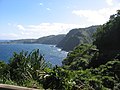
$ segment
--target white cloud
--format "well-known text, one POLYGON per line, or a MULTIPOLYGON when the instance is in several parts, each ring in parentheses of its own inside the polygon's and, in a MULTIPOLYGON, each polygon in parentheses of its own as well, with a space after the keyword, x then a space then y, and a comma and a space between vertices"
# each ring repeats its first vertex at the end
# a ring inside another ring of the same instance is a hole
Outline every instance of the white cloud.
POLYGON ((21 25, 17 25, 18 30, 19 29, 23 29, 20 31, 19 32, 19 36, 18 34, 19 38, 37 38, 50 35, 65 34, 69 32, 69 30, 74 29, 72 28, 76 28, 85 27, 80 25, 75 24, 71 24, 59 23, 42 23, 38 25, 29 25, 25 26, 21 25))
POLYGON ((9 23, 8 22, 8 26, 11 26, 13 24, 9 23))
MULTIPOLYGON (((69 30, 73 28, 78 28, 82 26, 76 24, 72 24, 58 23, 42 23, 38 25, 28 25, 26 28, 26 30, 39 31, 40 30, 47 31, 48 34, 48 31, 52 32, 56 32, 55 31, 59 33, 60 32, 64 30, 69 30)), ((68 33, 66 32, 61 32, 64 33, 68 33)))
POLYGON ((102 24, 109 20, 110 15, 114 14, 117 12, 115 11, 119 9, 119 7, 112 7, 110 8, 104 8, 97 10, 76 10, 72 11, 72 13, 80 17, 81 18, 85 18, 83 19, 87 22, 90 22, 91 24, 92 25, 96 25, 94 24, 98 25, 96 24, 102 24))
POLYGON ((21 30, 25 30, 25 28, 21 25, 17 25, 18 29, 21 30))
POLYGON ((111 6, 113 5, 113 0, 106 0, 106 3, 111 6))
POLYGON ((43 6, 43 3, 39 3, 40 6, 43 6))
POLYGON ((118 5, 120 6, 120 2, 118 5))
POLYGON ((50 8, 46 8, 46 10, 50 11, 51 9, 50 8))
POLYGON ((69 9, 71 7, 67 6, 66 8, 69 9))
POLYGON ((17 39, 18 37, 18 35, 14 33, 6 33, 8 34, 4 33, 0 33, 0 39, 7 40, 13 39, 17 39))

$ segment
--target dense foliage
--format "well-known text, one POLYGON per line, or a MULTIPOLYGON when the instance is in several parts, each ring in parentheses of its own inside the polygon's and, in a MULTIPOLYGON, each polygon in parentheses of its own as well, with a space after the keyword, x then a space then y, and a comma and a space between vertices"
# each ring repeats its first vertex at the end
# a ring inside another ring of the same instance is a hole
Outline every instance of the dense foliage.
POLYGON ((116 50, 120 50, 120 44, 119 39, 120 41, 120 34, 119 36, 120 32, 120 10, 119 10, 116 12, 118 13, 110 16, 110 20, 106 23, 102 25, 102 26, 98 28, 97 33, 95 35, 96 39, 94 43, 102 53, 104 51, 109 51, 114 50, 112 51, 116 50))
POLYGON ((12 84, 20 85, 24 86, 33 87, 37 87, 41 86, 39 85, 41 81, 40 80, 40 74, 43 73, 44 73, 44 69, 46 68, 50 68, 52 66, 48 63, 46 63, 43 57, 40 53, 38 49, 37 50, 33 50, 31 53, 25 52, 23 51, 18 54, 16 53, 14 53, 12 58, 11 58, 9 63, 7 64, 2 61, 0 63, 0 81, 1 83, 12 84))
MULTIPOLYGON (((51 75, 54 76, 54 78, 58 78, 59 84, 63 90, 64 89, 69 90, 76 89, 81 90, 79 89, 90 90, 110 90, 108 89, 115 90, 119 90, 120 88, 120 47, 120 41, 119 43, 120 38, 119 33, 120 35, 120 10, 119 10, 116 12, 118 13, 111 16, 109 21, 103 25, 99 27, 97 33, 94 35, 95 37, 94 45, 86 44, 81 44, 81 45, 76 47, 73 51, 69 52, 67 58, 63 60, 63 66, 61 67, 56 68, 56 71, 53 72, 56 73, 51 75), (62 86, 61 84, 62 82, 62 86)), ((55 85, 57 84, 53 84, 57 87, 54 87, 56 89, 60 89, 55 85)), ((53 87, 49 87, 49 88, 53 88, 53 87)))
POLYGON ((76 47, 72 52, 68 53, 66 60, 65 58, 62 63, 63 63, 63 67, 71 70, 84 70, 93 66, 95 66, 92 64, 94 64, 93 60, 94 58, 94 62, 99 53, 97 49, 95 48, 97 47, 91 44, 81 44, 81 45, 76 47))
POLYGON ((93 44, 97 46, 97 49, 99 49, 100 54, 98 59, 100 59, 98 60, 102 62, 99 64, 99 65, 107 63, 108 61, 115 58, 116 59, 120 59, 120 55, 119 57, 120 51, 120 41, 119 43, 120 37, 120 10, 117 10, 117 13, 110 16, 110 20, 109 21, 98 28, 97 33, 94 34, 96 35, 94 35, 96 39, 95 40, 93 44))

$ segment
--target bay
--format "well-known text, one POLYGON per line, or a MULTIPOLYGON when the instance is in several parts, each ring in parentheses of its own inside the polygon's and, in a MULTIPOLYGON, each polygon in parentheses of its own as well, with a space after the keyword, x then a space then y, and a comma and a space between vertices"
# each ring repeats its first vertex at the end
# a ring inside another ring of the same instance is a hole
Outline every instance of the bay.
POLYGON ((67 56, 67 52, 63 51, 62 51, 58 48, 53 45, 38 44, 0 44, 0 60, 2 60, 8 63, 10 59, 13 55, 14 52, 17 52, 18 53, 22 51, 22 50, 30 52, 35 49, 39 49, 41 54, 44 56, 45 60, 50 62, 53 66, 56 65, 60 65, 58 66, 62 65, 62 60, 67 56))

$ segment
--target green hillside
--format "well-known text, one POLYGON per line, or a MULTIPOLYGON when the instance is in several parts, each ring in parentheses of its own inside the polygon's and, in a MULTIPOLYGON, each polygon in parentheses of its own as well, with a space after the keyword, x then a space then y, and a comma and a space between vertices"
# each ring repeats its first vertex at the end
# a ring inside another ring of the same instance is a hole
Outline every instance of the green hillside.
POLYGON ((74 49, 74 47, 75 47, 80 44, 87 43, 92 43, 93 39, 92 37, 93 33, 95 33, 98 27, 99 26, 92 26, 90 27, 84 28, 74 29, 70 30, 70 32, 63 38, 64 39, 60 41, 57 45, 57 47, 61 48, 66 51, 70 51, 74 49))

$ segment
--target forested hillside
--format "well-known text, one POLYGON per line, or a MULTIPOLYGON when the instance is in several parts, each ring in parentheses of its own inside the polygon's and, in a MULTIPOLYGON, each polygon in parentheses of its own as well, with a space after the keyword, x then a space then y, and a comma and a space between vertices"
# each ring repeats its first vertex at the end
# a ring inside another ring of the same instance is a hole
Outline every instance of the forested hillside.
POLYGON ((92 37, 93 33, 95 33, 97 29, 99 26, 92 26, 90 27, 84 28, 74 29, 70 30, 68 34, 63 38, 64 39, 60 41, 57 45, 57 47, 58 47, 66 51, 70 51, 74 49, 74 47, 75 47, 80 44, 87 43, 92 43, 93 39, 92 37))
POLYGON ((110 20, 106 23, 102 25, 98 28, 96 33, 94 35, 95 40, 93 43, 89 44, 82 44, 78 46, 72 51, 68 53, 67 58, 64 59, 62 63, 63 63, 62 67, 55 67, 53 70, 54 72, 50 78, 46 80, 47 85, 46 83, 44 86, 44 87, 51 88, 53 88, 52 85, 55 85, 54 88, 63 88, 67 90, 109 90, 120 90, 120 47, 119 42, 120 38, 119 33, 120 35, 120 10, 118 10, 117 13, 111 16, 110 15, 110 20), (53 77, 60 81, 54 83, 53 79, 53 77), (53 81, 53 83, 49 86, 48 80, 49 80, 53 81))
MULTIPOLYGON (((91 44, 81 44, 81 45, 76 47, 73 51, 68 54, 67 58, 63 60, 63 68, 69 70, 73 70, 81 72, 77 77, 75 80, 77 80, 78 77, 79 79, 79 85, 82 86, 86 85, 89 89, 92 88, 94 88, 91 90, 110 90, 119 90, 120 88, 120 41, 119 43, 120 37, 120 10, 118 10, 116 14, 110 16, 110 20, 109 21, 98 28, 96 33, 94 34, 95 40, 93 43, 93 45, 91 44), (82 81, 83 85, 81 83, 82 81)), ((84 88, 86 87, 82 87, 84 88)))
POLYGON ((52 35, 44 37, 42 37, 36 40, 34 43, 47 44, 56 45, 66 36, 63 34, 59 35, 52 35))

